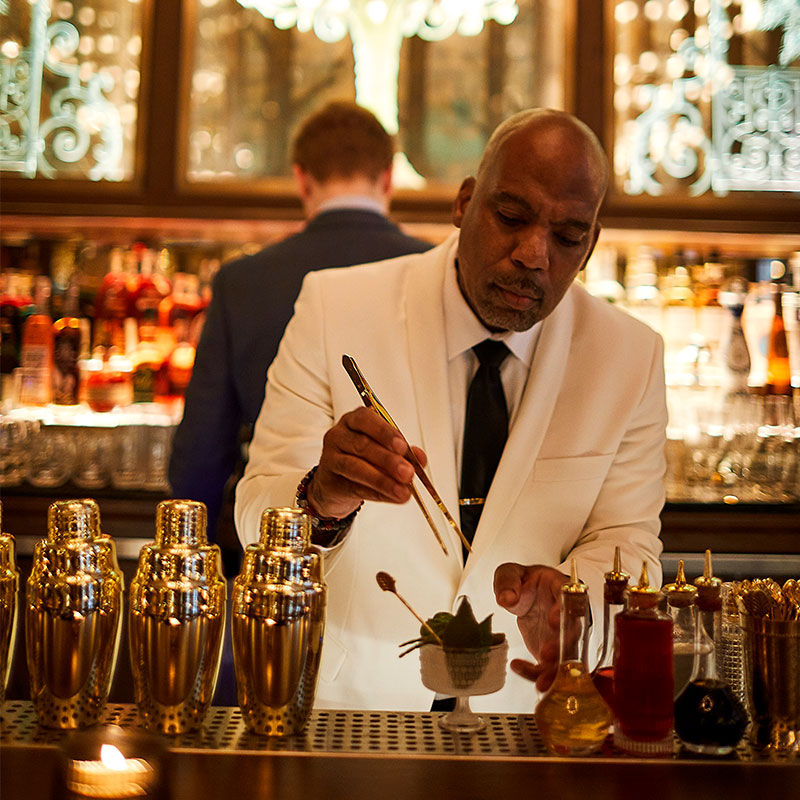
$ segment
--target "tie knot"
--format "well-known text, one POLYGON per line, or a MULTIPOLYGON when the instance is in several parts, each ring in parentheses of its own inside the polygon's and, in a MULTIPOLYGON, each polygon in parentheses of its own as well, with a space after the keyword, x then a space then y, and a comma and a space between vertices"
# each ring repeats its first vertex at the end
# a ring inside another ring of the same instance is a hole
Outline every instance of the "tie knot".
POLYGON ((480 365, 486 367, 498 369, 510 351, 504 342, 490 339, 486 339, 476 345, 472 348, 478 358, 480 365))

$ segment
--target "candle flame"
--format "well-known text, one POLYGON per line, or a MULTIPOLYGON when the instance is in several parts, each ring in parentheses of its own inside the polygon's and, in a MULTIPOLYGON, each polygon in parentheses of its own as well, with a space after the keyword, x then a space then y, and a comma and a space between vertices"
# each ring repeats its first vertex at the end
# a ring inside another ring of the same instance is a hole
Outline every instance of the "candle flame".
POLYGON ((127 769, 126 758, 115 745, 103 744, 100 751, 100 756, 102 764, 107 768, 121 771, 127 769))

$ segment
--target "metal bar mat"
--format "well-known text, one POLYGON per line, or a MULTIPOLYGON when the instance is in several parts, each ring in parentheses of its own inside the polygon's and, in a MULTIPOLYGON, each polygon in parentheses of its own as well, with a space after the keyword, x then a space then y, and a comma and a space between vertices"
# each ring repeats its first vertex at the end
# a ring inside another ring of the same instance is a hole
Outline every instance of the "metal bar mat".
MULTIPOLYGON (((210 750, 237 752, 281 752, 302 754, 379 755, 442 757, 463 756, 499 759, 511 758, 552 757, 545 748, 532 715, 482 714, 487 723, 485 729, 475 734, 452 734, 438 727, 438 713, 334 710, 316 710, 312 712, 306 731, 301 735, 279 738, 255 735, 248 731, 237 707, 212 706, 201 729, 194 733, 163 738, 171 751, 210 750)), ((39 726, 32 701, 5 701, 0 711, 0 745, 16 745, 61 746, 69 731, 47 729, 39 726)), ((99 723, 141 729, 135 704, 108 704, 99 723)), ((752 747, 745 738, 735 752, 720 761, 792 761, 797 757, 792 753, 766 755, 752 747)), ((623 760, 632 758, 618 752, 607 742, 600 752, 587 758, 623 760)), ((676 738, 674 756, 683 760, 699 760, 685 753, 676 738)))
MULTIPOLYGON (((456 755, 503 757, 527 757, 546 754, 532 715, 482 714, 487 723, 485 729, 475 734, 451 734, 438 726, 438 713, 411 712, 314 710, 304 734, 283 738, 259 736, 247 731, 238 708, 211 706, 202 729, 190 734, 166 737, 170 750, 276 751, 305 753, 451 756, 456 755)), ((60 745, 69 732, 39 727, 33 705, 30 701, 7 701, 0 712, 0 745, 60 745)), ((135 704, 108 704, 100 721, 105 724, 116 724, 126 728, 140 728, 135 704)))

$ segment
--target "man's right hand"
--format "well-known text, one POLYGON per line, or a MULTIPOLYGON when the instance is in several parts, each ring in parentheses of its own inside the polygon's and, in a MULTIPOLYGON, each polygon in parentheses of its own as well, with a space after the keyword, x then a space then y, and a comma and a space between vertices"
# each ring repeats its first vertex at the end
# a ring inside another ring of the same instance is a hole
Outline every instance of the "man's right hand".
MULTIPOLYGON (((347 413, 325 434, 319 464, 307 490, 308 501, 319 517, 340 519, 351 513, 365 500, 403 504, 411 497, 409 486, 415 474, 413 465, 405 456, 408 451, 407 444, 401 435, 372 409, 363 407, 347 413)), ((414 452, 424 467, 427 462, 424 450, 414 447, 414 452)))

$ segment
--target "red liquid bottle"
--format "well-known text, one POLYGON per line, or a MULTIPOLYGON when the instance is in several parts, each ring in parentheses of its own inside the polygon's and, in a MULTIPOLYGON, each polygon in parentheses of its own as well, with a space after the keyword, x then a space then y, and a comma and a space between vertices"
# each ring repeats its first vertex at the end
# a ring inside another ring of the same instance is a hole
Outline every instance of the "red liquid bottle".
POLYGON ((592 673, 593 682, 603 698, 613 711, 614 707, 614 669, 613 665, 614 649, 614 625, 616 617, 624 608, 625 591, 628 585, 630 575, 622 570, 621 565, 620 549, 618 545, 615 549, 613 569, 605 574, 604 590, 603 641, 601 654, 596 667, 592 673))
POLYGON ((670 756, 673 752, 673 623, 671 617, 658 608, 664 596, 658 589, 650 587, 645 561, 638 585, 627 590, 626 610, 617 615, 615 622, 614 707, 616 718, 614 740, 615 746, 627 753, 645 756, 670 756))

